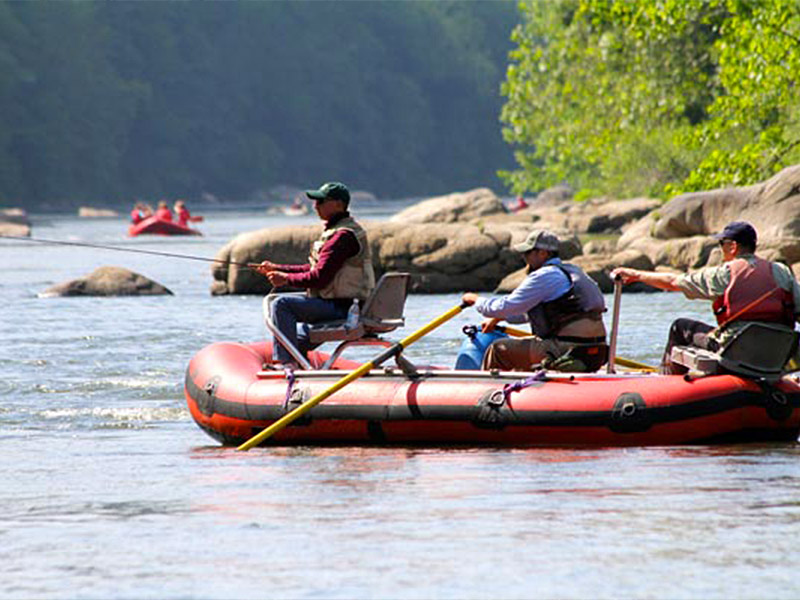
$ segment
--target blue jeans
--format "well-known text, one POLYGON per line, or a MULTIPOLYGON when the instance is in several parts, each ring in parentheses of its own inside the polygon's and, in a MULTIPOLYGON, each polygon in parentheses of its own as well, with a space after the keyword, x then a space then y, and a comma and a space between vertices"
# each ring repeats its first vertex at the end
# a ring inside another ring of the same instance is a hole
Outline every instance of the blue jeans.
MULTIPOLYGON (((286 295, 279 298, 272 303, 272 318, 279 331, 304 355, 317 345, 310 344, 307 324, 347 318, 347 309, 344 303, 331 300, 293 295, 286 295)), ((277 340, 273 340, 273 360, 283 363, 296 361, 289 353, 277 340)))

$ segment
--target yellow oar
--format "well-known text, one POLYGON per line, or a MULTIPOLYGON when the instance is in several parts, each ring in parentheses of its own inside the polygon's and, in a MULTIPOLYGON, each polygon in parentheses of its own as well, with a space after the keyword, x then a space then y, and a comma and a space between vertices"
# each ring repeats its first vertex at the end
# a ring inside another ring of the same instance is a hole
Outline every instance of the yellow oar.
POLYGON ((399 354, 402 350, 442 324, 454 317, 469 305, 463 304, 452 308, 423 327, 395 344, 380 355, 342 378, 334 384, 276 421, 271 425, 238 447, 236 451, 246 451, 262 442, 308 412, 318 404, 353 381, 359 378, 388 359, 399 354))
MULTIPOLYGON (((638 369, 650 372, 656 372, 658 369, 644 363, 617 356, 615 362, 620 365, 625 367, 638 369)), ((531 334, 519 329, 506 326, 498 325, 494 329, 505 333, 512 337, 529 337, 531 334)))
POLYGON ((617 355, 615 362, 620 365, 625 367, 638 369, 650 372, 656 372, 659 370, 657 368, 640 362, 618 356, 617 355))

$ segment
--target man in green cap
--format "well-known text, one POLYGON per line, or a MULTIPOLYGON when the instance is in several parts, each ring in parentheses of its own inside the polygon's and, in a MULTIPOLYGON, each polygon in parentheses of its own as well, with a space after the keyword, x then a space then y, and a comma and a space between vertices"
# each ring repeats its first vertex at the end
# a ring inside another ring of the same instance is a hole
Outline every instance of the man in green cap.
MULTIPOLYGON (((265 259, 256 271, 266 276, 274 287, 289 286, 308 290, 305 297, 287 295, 277 299, 272 305, 273 319, 280 332, 305 355, 313 347, 309 341, 307 324, 346 318, 348 310, 355 298, 363 302, 375 286, 375 279, 366 231, 348 213, 350 194, 348 188, 340 182, 328 182, 316 190, 306 190, 306 196, 314 201, 315 209, 324 226, 321 236, 312 246, 308 262, 300 265, 276 264, 265 259)), ((275 339, 273 345, 274 360, 295 369, 297 365, 288 351, 275 339)))

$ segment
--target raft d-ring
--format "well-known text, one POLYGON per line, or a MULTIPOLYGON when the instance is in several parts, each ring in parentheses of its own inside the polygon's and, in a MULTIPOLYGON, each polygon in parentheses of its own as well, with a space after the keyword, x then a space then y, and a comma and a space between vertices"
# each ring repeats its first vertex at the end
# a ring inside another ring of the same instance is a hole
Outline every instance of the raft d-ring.
POLYGON ((620 412, 620 416, 625 417, 630 417, 634 415, 637 410, 637 405, 633 402, 626 402, 619 407, 620 412))
POLYGON ((774 390, 771 394, 772 400, 777 404, 783 406, 788 405, 788 398, 786 394, 782 391, 778 390, 774 390))
POLYGON ((503 389, 494 390, 487 400, 487 404, 494 406, 499 407, 504 405, 506 401, 506 397, 503 389))

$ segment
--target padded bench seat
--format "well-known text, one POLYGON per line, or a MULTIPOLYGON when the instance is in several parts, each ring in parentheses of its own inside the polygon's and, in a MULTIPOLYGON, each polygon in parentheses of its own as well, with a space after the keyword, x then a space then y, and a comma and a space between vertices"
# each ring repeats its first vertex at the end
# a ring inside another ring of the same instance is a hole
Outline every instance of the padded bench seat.
POLYGON ((773 381, 780 378, 788 361, 796 352, 800 334, 775 324, 753 322, 748 324, 740 331, 717 353, 691 346, 676 346, 672 348, 670 359, 676 364, 682 365, 691 371, 706 374, 712 374, 724 372, 773 381))

